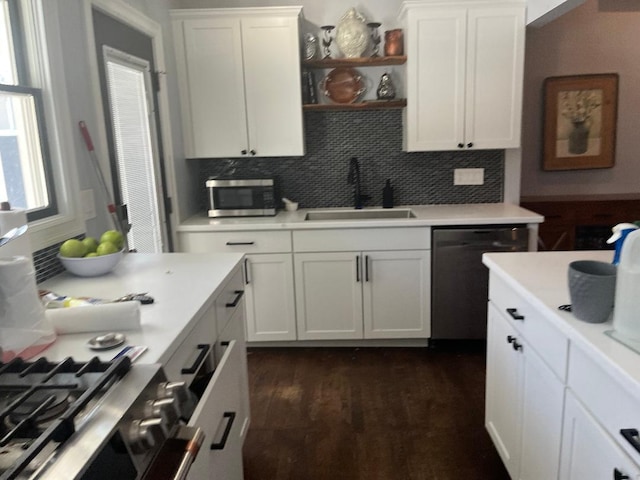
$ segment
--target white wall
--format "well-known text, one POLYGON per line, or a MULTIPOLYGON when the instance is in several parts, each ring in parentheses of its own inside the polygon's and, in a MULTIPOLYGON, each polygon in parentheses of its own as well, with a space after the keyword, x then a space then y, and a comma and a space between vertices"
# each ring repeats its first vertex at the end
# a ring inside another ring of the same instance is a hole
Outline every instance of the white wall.
POLYGON ((522 171, 521 190, 522 196, 640 193, 640 57, 638 46, 640 27, 640 2, 624 0, 588 0, 584 5, 580 6, 542 28, 528 28, 526 42, 522 148, 522 171), (546 77, 610 72, 619 74, 619 92, 615 167, 607 169, 550 172, 541 170, 543 100, 543 82, 546 77))
MULTIPOLYGON (((74 134, 74 146, 81 189, 92 188, 96 191, 96 209, 99 217, 87 222, 87 231, 92 234, 98 233, 109 226, 107 215, 99 203, 103 201, 99 194, 100 186, 93 172, 89 156, 78 132, 77 123, 83 119, 87 124, 96 144, 96 152, 100 157, 102 162, 106 162, 106 151, 99 149, 99 142, 95 141, 99 137, 100 117, 100 106, 94 96, 94 90, 91 82, 92 74, 88 56, 95 54, 88 50, 84 13, 91 3, 83 0, 55 0, 58 4, 64 67, 74 134)), ((169 12, 169 0, 128 0, 124 3, 134 7, 162 27, 167 75, 167 84, 169 103, 169 113, 172 123, 172 152, 168 152, 173 158, 178 198, 174 198, 174 207, 178 209, 179 217, 184 218, 193 213, 197 207, 197 200, 191 192, 195 181, 196 166, 184 161, 182 136, 180 130, 178 95, 169 12)))

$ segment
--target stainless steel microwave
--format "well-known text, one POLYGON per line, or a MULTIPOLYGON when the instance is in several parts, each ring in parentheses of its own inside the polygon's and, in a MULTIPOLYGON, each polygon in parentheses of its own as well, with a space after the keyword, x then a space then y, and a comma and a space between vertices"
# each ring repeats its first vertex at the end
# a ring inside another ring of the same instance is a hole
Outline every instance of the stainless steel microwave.
POLYGON ((274 183, 273 179, 216 179, 210 178, 206 182, 209 200, 208 217, 271 216, 276 214, 274 183))

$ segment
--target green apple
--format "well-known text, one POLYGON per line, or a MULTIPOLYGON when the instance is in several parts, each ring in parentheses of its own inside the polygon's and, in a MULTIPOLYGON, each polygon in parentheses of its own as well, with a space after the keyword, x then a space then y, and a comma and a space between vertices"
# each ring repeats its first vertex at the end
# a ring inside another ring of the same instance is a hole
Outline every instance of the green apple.
POLYGON ((123 235, 119 232, 115 230, 109 230, 104 232, 100 238, 100 244, 105 242, 109 242, 116 246, 118 250, 122 249, 124 245, 124 239, 123 235))
POLYGON ((60 247, 59 252, 61 256, 65 257, 69 257, 76 258, 83 257, 87 252, 87 248, 83 242, 77 239, 67 239, 60 247))
POLYGON ((99 255, 95 252, 89 252, 91 253, 87 253, 84 258, 96 257, 99 255))
POLYGON ((88 253, 96 252, 98 245, 98 241, 93 237, 85 237, 82 241, 82 243, 86 246, 87 250, 87 254, 88 253))
POLYGON ((107 241, 103 242, 101 242, 98 246, 96 252, 98 256, 111 254, 116 253, 120 250, 118 247, 111 242, 107 241))

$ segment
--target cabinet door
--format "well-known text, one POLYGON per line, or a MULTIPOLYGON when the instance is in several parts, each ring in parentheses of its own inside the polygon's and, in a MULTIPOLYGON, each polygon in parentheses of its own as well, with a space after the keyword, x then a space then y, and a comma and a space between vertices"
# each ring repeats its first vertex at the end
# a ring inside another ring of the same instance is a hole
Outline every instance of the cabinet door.
POLYGON ((186 151, 186 157, 237 157, 248 148, 246 114, 242 58, 242 44, 240 20, 235 18, 218 18, 209 16, 202 19, 190 19, 175 22, 176 50, 186 151))
POLYGON ((520 144, 524 58, 525 8, 520 6, 515 7, 475 8, 469 9, 467 25, 465 136, 464 142, 468 148, 488 149, 499 148, 517 148, 520 144))
POLYGON ((242 19, 242 39, 244 55, 245 89, 247 104, 247 114, 250 148, 252 154, 263 157, 278 156, 300 156, 304 154, 299 38, 298 38, 298 17, 250 17, 242 19))
POLYGON ((361 339, 363 335, 362 312, 362 268, 360 252, 339 252, 337 253, 310 253, 294 255, 295 279, 295 290, 298 328, 298 339, 303 340, 328 339, 361 339))
POLYGON ((565 389, 563 384, 527 342, 518 338, 517 341, 522 344, 522 350, 517 353, 523 357, 523 391, 522 396, 523 402, 521 423, 522 427, 521 442, 521 456, 519 474, 518 479, 523 480, 556 479, 558 476, 565 389))
POLYGON ((241 426, 237 418, 238 408, 240 401, 238 387, 238 367, 241 363, 241 353, 236 342, 232 340, 217 367, 188 425, 198 425, 204 430, 205 439, 201 449, 189 472, 188 479, 199 480, 206 478, 217 478, 227 480, 242 480, 243 476, 242 463, 242 446, 239 433, 241 426), (215 449, 210 449, 213 443, 218 444, 215 449))
POLYGON ((296 322, 295 315, 293 273, 293 263, 291 254, 263 254, 246 256, 246 283, 245 287, 247 310, 247 341, 271 341, 296 340, 296 322))
POLYGON ((517 478, 520 459, 520 442, 521 434, 520 421, 522 414, 522 390, 521 386, 523 370, 522 356, 518 355, 509 339, 517 337, 515 331, 496 309, 493 305, 489 303, 488 316, 486 390, 485 425, 502 460, 512 480, 517 478))
POLYGON ((636 479, 640 478, 640 466, 632 461, 573 395, 570 391, 567 396, 564 420, 564 429, 562 445, 560 476, 562 480, 636 479))
POLYGON ((405 146, 408 151, 453 150, 464 141, 465 58, 466 40, 466 9, 462 8, 432 9, 428 8, 409 13, 407 48, 407 101, 405 126, 406 130, 405 146))
POLYGON ((430 304, 429 300, 430 278, 430 258, 429 251, 383 251, 363 253, 364 276, 363 289, 364 319, 364 338, 427 338, 429 334, 430 304))

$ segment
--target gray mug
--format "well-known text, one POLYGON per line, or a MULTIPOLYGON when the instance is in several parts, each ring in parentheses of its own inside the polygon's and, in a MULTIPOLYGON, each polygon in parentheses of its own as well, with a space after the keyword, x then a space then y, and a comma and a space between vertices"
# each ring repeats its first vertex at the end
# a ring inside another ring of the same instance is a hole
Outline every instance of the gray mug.
POLYGON ((572 312, 576 318, 591 323, 601 323, 607 321, 613 310, 615 294, 617 267, 612 264, 604 262, 587 260, 581 260, 569 263, 568 275, 569 290, 572 308, 572 312))

